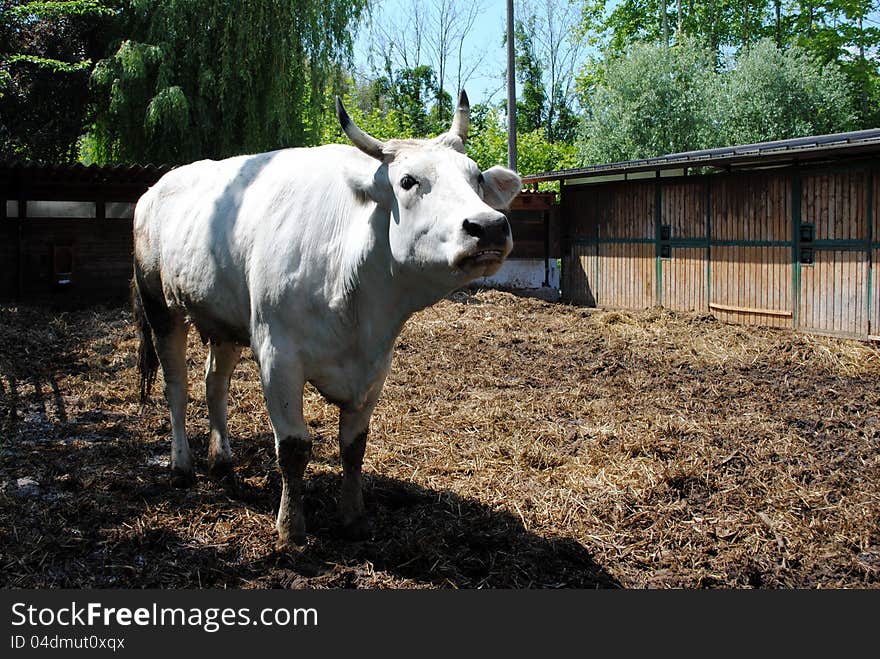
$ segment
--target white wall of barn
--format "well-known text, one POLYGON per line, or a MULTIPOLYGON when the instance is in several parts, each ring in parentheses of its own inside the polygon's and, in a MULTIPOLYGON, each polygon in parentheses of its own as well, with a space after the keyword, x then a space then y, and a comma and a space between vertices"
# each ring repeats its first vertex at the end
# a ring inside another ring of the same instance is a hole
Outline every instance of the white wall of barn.
MULTIPOLYGON (((489 277, 478 278, 471 283, 475 286, 492 287, 529 290, 546 288, 544 284, 545 278, 545 259, 507 259, 497 273, 489 277)), ((560 285, 560 271, 556 259, 549 259, 549 274, 548 281, 550 290, 558 292, 560 285)))

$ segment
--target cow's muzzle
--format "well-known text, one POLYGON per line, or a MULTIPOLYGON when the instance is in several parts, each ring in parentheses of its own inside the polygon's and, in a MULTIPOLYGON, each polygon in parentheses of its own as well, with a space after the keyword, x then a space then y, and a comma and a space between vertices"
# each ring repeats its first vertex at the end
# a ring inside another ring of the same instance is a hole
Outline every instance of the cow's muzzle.
POLYGON ((507 218, 502 213, 485 213, 464 220, 462 226, 464 232, 469 236, 477 238, 478 242, 478 248, 484 248, 489 249, 506 245, 511 233, 507 218))
POLYGON ((499 265, 510 252, 512 248, 512 239, 510 226, 506 217, 502 213, 492 212, 473 216, 464 220, 462 224, 462 230, 469 237, 470 249, 458 259, 456 266, 465 270, 472 267, 483 267, 499 265))

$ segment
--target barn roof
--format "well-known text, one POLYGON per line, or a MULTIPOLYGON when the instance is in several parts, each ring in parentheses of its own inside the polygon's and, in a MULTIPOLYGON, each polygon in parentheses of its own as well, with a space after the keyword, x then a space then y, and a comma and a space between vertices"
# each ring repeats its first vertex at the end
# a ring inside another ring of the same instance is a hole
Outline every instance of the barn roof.
POLYGON ((593 165, 585 167, 541 173, 522 177, 525 184, 545 181, 566 180, 647 172, 657 172, 695 168, 711 168, 724 169, 773 166, 829 160, 856 155, 880 154, 880 128, 852 132, 813 136, 671 154, 645 159, 593 165))
POLYGON ((8 199, 25 198, 37 199, 66 198, 75 199, 96 194, 108 194, 123 198, 130 197, 135 198, 174 167, 167 165, 130 165, 126 164, 104 166, 84 165, 80 163, 52 164, 22 160, 5 161, 0 159, 0 195, 8 199))
POLYGON ((0 161, 0 181, 6 182, 11 176, 20 175, 33 179, 48 180, 62 180, 68 182, 118 182, 131 183, 145 181, 154 181, 173 167, 169 165, 144 164, 140 165, 122 164, 102 166, 94 165, 85 165, 81 163, 53 164, 24 160, 0 161))

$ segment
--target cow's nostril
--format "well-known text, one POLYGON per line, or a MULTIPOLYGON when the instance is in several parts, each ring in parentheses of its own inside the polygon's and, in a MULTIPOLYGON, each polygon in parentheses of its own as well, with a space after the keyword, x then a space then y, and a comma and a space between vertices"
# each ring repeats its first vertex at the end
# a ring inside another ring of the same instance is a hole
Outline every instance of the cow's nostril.
POLYGON ((483 228, 478 224, 465 219, 462 226, 465 232, 469 235, 474 237, 479 238, 483 235, 483 228))

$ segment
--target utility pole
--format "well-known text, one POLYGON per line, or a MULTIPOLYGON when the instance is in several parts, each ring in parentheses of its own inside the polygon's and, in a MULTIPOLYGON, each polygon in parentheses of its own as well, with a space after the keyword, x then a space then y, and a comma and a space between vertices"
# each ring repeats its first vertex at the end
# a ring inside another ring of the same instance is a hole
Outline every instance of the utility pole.
POLYGON ((508 167, 515 171, 517 166, 516 121, 515 63, 514 18, 513 0, 507 0, 507 107, 508 129, 508 167))

